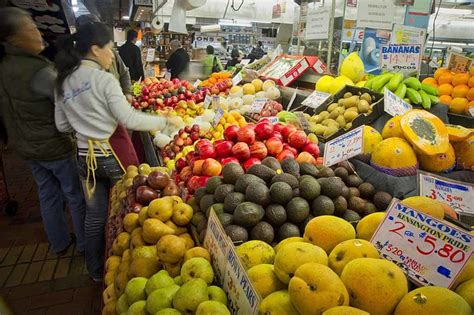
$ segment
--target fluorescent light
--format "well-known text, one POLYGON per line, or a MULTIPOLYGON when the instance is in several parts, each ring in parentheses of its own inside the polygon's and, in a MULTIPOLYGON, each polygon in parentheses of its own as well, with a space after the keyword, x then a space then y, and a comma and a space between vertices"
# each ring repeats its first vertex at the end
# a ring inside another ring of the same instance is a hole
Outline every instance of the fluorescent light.
POLYGON ((73 6, 73 8, 72 6, 73 12, 78 12, 79 10, 79 9, 77 6, 73 6))
POLYGON ((131 18, 128 16, 122 16, 122 19, 124 20, 128 20, 131 18))
POLYGON ((237 26, 247 27, 251 27, 252 25, 252 23, 250 22, 234 20, 226 19, 220 19, 219 21, 219 25, 237 26))
POLYGON ((463 9, 445 8, 440 8, 439 11, 439 13, 444 14, 462 15, 467 14, 471 14, 472 12, 472 10, 467 9, 463 9))

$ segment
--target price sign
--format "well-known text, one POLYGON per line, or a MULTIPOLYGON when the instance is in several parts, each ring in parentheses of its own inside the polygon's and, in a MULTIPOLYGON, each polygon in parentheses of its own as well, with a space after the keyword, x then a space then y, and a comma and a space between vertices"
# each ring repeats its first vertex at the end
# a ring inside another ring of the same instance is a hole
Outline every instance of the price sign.
POLYGON ((252 113, 260 113, 267 101, 267 98, 255 98, 252 104, 249 112, 252 113))
POLYGON ((470 107, 469 109, 469 113, 473 118, 474 116, 474 107, 470 107))
POLYGON ((155 49, 153 48, 149 48, 148 47, 146 56, 145 61, 148 62, 153 62, 155 59, 155 49))
POLYGON ((193 87, 196 88, 201 84, 199 83, 203 82, 199 79, 198 79, 194 82, 193 87))
POLYGON ((381 60, 380 67, 383 70, 387 70, 393 72, 404 72, 419 71, 420 66, 421 64, 422 46, 421 44, 390 44, 388 45, 382 45, 381 49, 382 48, 380 56, 381 60))
POLYGON ((362 153, 363 147, 363 131, 364 126, 359 127, 345 134, 330 141, 326 142, 324 150, 324 160, 323 162, 324 166, 328 167, 338 163, 349 159, 362 153))
POLYGON ((453 180, 423 171, 418 171, 418 179, 419 195, 424 196, 447 203, 458 213, 465 213, 474 214, 474 186, 471 184, 453 180))
POLYGON ((384 111, 388 113, 389 115, 394 116, 400 116, 404 114, 408 111, 412 109, 412 106, 386 88, 384 90, 384 111))
POLYGON ((171 73, 168 71, 167 70, 164 77, 167 81, 171 80, 171 73))
POLYGON ((433 285, 449 288, 470 257, 473 251, 471 244, 474 236, 467 232, 443 220, 436 219, 426 214, 417 211, 401 204, 398 200, 394 199, 388 209, 385 217, 370 241, 378 250, 383 258, 392 261, 402 268, 411 280, 423 286, 433 285))
POLYGON ((451 53, 448 60, 448 69, 455 72, 469 72, 470 67, 473 62, 473 60, 469 58, 459 54, 453 53, 451 53))
POLYGON ((233 86, 235 86, 239 84, 242 80, 242 76, 241 71, 239 72, 232 78, 232 82, 233 86))
POLYGON ((258 314, 258 307, 260 303, 260 298, 253 286, 233 247, 231 247, 228 252, 227 259, 227 268, 225 272, 223 289, 228 293, 229 304, 228 306, 231 313, 241 315, 258 314))
POLYGON ((219 283, 221 286, 224 282, 225 271, 227 264, 227 257, 229 250, 232 246, 229 242, 226 234, 222 226, 213 209, 211 209, 207 224, 207 228, 205 238, 203 243, 205 248, 209 251, 211 258, 212 264, 216 274, 219 283))
POLYGON ((326 101, 333 95, 326 93, 317 91, 313 91, 301 104, 315 109, 322 105, 326 103, 326 101))
POLYGON ((212 97, 212 105, 213 109, 217 109, 219 107, 220 101, 220 96, 216 95, 215 95, 213 96, 212 97))
POLYGON ((222 108, 218 108, 218 109, 216 113, 213 121, 213 125, 214 127, 218 125, 221 118, 222 118, 224 114, 224 110, 222 108))
POLYGON ((242 59, 240 63, 240 64, 244 66, 249 64, 250 63, 250 59, 242 59))
POLYGON ((205 95, 207 96, 205 97, 203 107, 204 105, 204 109, 208 109, 210 104, 211 104, 212 99, 209 95, 205 95))
POLYGON ((288 112, 289 111, 294 102, 296 98, 298 89, 296 87, 292 95, 292 96, 289 101, 287 108, 288 112))

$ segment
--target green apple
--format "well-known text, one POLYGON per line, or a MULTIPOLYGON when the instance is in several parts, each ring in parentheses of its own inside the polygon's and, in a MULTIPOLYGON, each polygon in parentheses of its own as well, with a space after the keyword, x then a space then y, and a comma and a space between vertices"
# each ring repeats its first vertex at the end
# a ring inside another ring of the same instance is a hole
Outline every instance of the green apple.
POLYGON ((153 315, 182 315, 181 312, 178 311, 172 308, 168 308, 161 310, 155 314, 153 315))
POLYGON ((219 302, 225 305, 227 305, 227 296, 224 290, 221 288, 217 286, 209 286, 208 289, 209 300, 219 302))
POLYGON ((125 294, 122 294, 117 301, 116 308, 116 313, 120 314, 123 313, 127 312, 129 305, 127 301, 127 298, 125 294))
POLYGON ((174 297, 176 293, 180 288, 178 285, 174 284, 173 285, 161 288, 155 290, 148 296, 147 301, 146 309, 150 314, 154 314, 162 309, 168 308, 172 307, 172 302, 174 297))
POLYGON ((189 281, 184 284, 177 292, 173 299, 173 307, 179 311, 186 314, 193 313, 195 312, 200 303, 208 300, 207 283, 203 279, 197 278, 189 281))
POLYGON ((129 308, 126 314, 129 315, 147 315, 146 310, 146 301, 141 300, 132 304, 129 308))
POLYGON ((199 305, 196 311, 195 315, 206 315, 210 314, 217 315, 231 315, 230 311, 227 309, 226 305, 216 301, 205 301, 200 304, 199 305))
POLYGON ((146 291, 147 295, 150 295, 154 290, 172 285, 176 284, 175 283, 172 277, 170 277, 168 272, 166 270, 162 270, 152 276, 148 281, 146 285, 146 291))
POLYGON ((174 279, 175 284, 179 285, 180 286, 184 284, 183 280, 181 276, 176 276, 174 279))
POLYGON ((193 279, 199 278, 202 279, 209 285, 213 282, 214 276, 213 269, 209 261, 204 258, 200 257, 194 257, 184 263, 181 270, 181 275, 182 279, 185 283, 193 279))
POLYGON ((149 279, 147 279, 143 277, 135 277, 128 281, 128 282, 125 288, 125 293, 127 297, 127 301, 129 305, 131 305, 137 301, 146 299, 145 287, 148 280, 149 279))

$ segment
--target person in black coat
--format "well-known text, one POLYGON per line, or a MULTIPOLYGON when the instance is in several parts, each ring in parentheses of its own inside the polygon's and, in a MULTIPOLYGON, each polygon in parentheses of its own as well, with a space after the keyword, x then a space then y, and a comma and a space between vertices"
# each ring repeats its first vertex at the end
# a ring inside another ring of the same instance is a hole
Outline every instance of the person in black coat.
POLYGON ((239 50, 236 48, 234 48, 231 53, 231 58, 228 62, 226 68, 227 66, 227 70, 228 69, 235 66, 240 63, 240 59, 239 61, 240 55, 239 50))
POLYGON ((190 61, 189 55, 182 47, 180 41, 175 39, 170 42, 171 49, 172 53, 169 57, 167 63, 166 61, 166 66, 167 70, 171 73, 171 79, 178 78, 181 73, 187 68, 190 61))
POLYGON ((145 78, 144 73, 140 48, 137 46, 135 44, 137 40, 138 33, 134 30, 129 30, 127 33, 127 41, 118 49, 120 56, 124 62, 127 67, 129 68, 130 76, 133 81, 138 81, 141 77, 142 81, 145 78))

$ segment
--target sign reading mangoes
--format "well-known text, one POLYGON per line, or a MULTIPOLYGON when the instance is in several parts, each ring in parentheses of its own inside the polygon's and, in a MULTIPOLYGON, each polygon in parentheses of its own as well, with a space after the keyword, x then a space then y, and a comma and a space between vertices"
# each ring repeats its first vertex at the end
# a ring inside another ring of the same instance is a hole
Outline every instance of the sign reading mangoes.
POLYGON ((472 245, 474 235, 451 224, 446 221, 438 219, 404 205, 397 199, 393 199, 382 222, 378 227, 371 241, 380 253, 381 257, 397 264, 408 276, 411 280, 423 286, 433 285, 449 288, 470 258, 473 252, 472 245))
POLYGON ((229 250, 232 246, 229 242, 226 234, 222 226, 213 209, 211 209, 210 214, 208 220, 206 233, 204 241, 204 247, 208 250, 210 254, 213 267, 216 274, 217 281, 221 286, 224 282, 224 278, 227 265, 227 257, 229 250))

